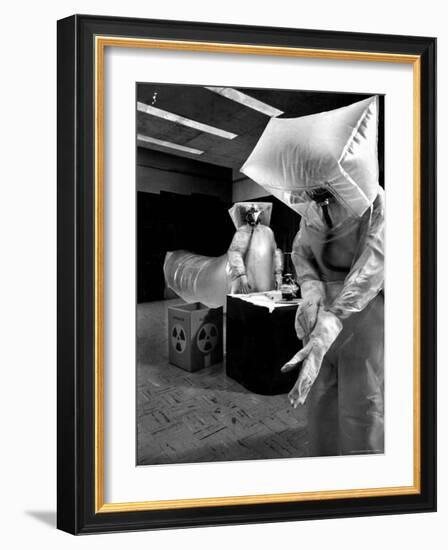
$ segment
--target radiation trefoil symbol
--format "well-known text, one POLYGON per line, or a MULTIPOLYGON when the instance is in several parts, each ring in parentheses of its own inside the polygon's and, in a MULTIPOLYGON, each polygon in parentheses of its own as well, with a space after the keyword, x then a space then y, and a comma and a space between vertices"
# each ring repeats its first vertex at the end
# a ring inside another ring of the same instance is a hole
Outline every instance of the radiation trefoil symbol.
POLYGON ((172 330, 171 338, 174 349, 179 353, 183 353, 186 348, 186 337, 184 329, 181 325, 175 324, 172 330))
POLYGON ((203 353, 210 353, 216 346, 218 342, 218 333, 216 325, 212 323, 205 323, 201 328, 198 333, 197 338, 197 345, 199 350, 203 353))

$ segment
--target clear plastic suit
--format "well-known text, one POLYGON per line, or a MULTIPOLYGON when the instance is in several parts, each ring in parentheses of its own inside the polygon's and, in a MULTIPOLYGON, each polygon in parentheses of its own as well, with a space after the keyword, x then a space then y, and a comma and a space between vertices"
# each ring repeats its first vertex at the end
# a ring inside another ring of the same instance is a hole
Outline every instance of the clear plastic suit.
POLYGON ((305 346, 281 369, 285 371, 296 368, 299 372, 297 382, 288 396, 294 406, 307 402, 311 456, 346 454, 379 453, 384 451, 384 198, 384 194, 378 183, 377 135, 377 98, 373 97, 337 110, 295 119, 272 119, 251 155, 241 170, 303 216, 301 226, 293 244, 293 259, 303 298, 296 315, 296 331, 305 346))
POLYGON ((261 292, 271 290, 280 286, 282 281, 283 257, 281 250, 277 248, 273 232, 269 226, 272 209, 272 203, 254 202, 241 202, 236 204, 228 211, 237 230, 228 251, 228 263, 230 270, 232 282, 232 293, 261 292))
POLYGON ((187 302, 200 302, 212 308, 226 305, 226 294, 273 290, 280 281, 283 265, 282 254, 276 245, 274 235, 269 226, 273 204, 266 202, 241 202, 236 204, 228 211, 237 230, 227 253, 218 257, 208 257, 181 250, 167 252, 164 263, 164 272, 166 284, 187 302))

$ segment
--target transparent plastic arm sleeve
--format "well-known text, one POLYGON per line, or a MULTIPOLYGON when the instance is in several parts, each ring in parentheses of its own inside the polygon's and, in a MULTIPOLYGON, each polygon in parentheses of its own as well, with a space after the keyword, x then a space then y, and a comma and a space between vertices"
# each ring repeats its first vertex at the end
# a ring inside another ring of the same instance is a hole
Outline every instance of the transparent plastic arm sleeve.
POLYGON ((295 319, 295 327, 298 338, 306 343, 308 337, 314 328, 320 304, 325 302, 326 293, 324 283, 320 280, 320 275, 310 247, 307 242, 307 231, 303 222, 293 243, 292 258, 295 268, 298 282, 300 286, 302 299, 298 306, 295 319))
POLYGON ((332 303, 328 310, 341 319, 345 319, 353 313, 362 311, 377 295, 384 287, 384 191, 380 189, 371 209, 365 232, 365 237, 361 241, 361 249, 359 254, 344 282, 343 288, 332 303))

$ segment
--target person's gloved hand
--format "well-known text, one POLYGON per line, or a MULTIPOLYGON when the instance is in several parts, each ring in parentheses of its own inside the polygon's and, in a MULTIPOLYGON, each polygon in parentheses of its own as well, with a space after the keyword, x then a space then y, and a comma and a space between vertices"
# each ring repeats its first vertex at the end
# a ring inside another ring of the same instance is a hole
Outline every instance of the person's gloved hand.
POLYGON ((320 305, 324 302, 325 294, 325 289, 324 284, 320 281, 309 280, 302 283, 301 288, 302 301, 299 303, 295 319, 295 327, 297 335, 300 340, 303 340, 311 334, 315 326, 320 305))
POLYGON ((283 278, 281 273, 276 273, 275 276, 275 290, 280 290, 281 286, 283 282, 283 278))
POLYGON ((309 392, 319 373, 324 356, 336 339, 342 329, 342 323, 334 314, 320 307, 319 307, 315 326, 310 335, 307 344, 284 365, 280 371, 287 372, 299 367, 302 362, 303 362, 298 378, 294 386, 288 395, 291 404, 295 408, 300 404, 304 404, 309 392))
POLYGON ((299 302, 295 318, 295 328, 298 339, 304 341, 309 337, 316 324, 318 311, 320 307, 320 303, 311 302, 303 300, 305 301, 299 302))
POLYGON ((250 293, 251 291, 251 287, 248 281, 248 279, 246 275, 241 275, 236 281, 236 288, 235 293, 246 294, 250 293))

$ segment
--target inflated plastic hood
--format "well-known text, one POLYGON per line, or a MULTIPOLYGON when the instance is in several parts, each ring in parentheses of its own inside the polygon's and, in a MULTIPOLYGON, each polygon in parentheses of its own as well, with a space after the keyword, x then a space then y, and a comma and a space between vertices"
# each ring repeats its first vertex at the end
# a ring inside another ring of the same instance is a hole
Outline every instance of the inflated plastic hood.
POLYGON ((260 138, 257 144, 241 169, 243 173, 296 211, 301 213, 304 203, 310 199, 306 192, 314 188, 327 187, 339 201, 356 216, 361 216, 376 198, 379 186, 378 179, 378 97, 374 97, 331 111, 295 118, 272 118, 260 138))

